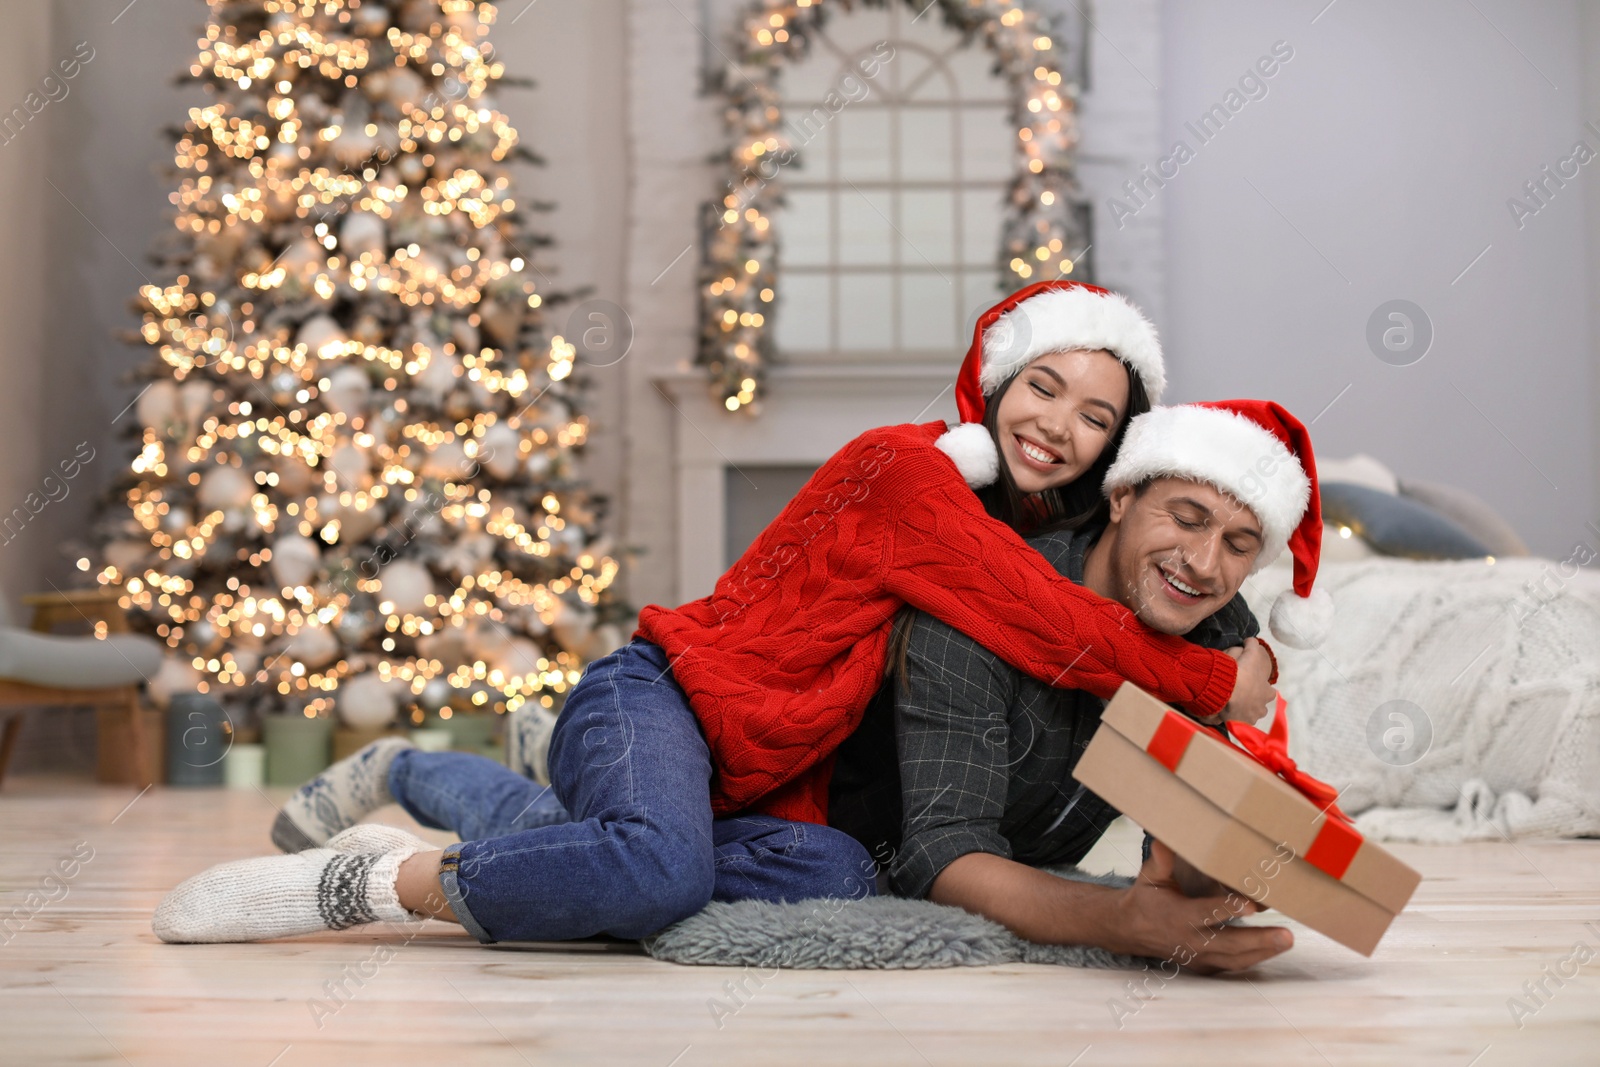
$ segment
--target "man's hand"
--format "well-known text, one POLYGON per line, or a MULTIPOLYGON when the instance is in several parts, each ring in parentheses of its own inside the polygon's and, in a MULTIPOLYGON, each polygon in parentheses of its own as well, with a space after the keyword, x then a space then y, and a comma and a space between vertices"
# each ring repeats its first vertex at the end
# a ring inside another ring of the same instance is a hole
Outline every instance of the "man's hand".
POLYGON ((1114 908, 1113 928, 1102 945, 1114 951, 1157 957, 1202 974, 1247 969, 1292 947, 1294 935, 1283 927, 1228 927, 1227 920, 1261 911, 1261 907, 1236 892, 1192 898, 1181 890, 1175 865, 1182 862, 1161 841, 1152 841, 1150 854, 1134 884, 1122 892, 1114 908))
POLYGON ((1277 693, 1269 681, 1273 670, 1272 658, 1260 641, 1254 638, 1247 638, 1241 647, 1226 649, 1227 654, 1238 660, 1238 672, 1232 696, 1222 712, 1198 720, 1209 725, 1215 725, 1223 721, 1236 721, 1254 724, 1264 717, 1276 700, 1277 693))

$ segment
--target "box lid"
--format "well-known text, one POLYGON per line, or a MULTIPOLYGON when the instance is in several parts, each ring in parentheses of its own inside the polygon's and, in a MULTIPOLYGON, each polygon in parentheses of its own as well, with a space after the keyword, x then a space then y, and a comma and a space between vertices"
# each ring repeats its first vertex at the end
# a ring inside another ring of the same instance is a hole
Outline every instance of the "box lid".
POLYGON ((1158 760, 1223 811, 1275 841, 1281 841, 1299 857, 1394 913, 1402 910, 1420 881, 1420 874, 1328 812, 1239 747, 1129 683, 1124 683, 1103 712, 1102 722, 1158 760))

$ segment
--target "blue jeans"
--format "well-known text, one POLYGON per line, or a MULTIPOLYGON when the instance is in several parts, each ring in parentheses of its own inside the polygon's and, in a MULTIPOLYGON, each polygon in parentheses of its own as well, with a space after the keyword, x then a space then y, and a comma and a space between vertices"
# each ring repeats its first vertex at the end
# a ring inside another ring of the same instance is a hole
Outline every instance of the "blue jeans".
POLYGON ((646 936, 699 910, 711 900, 788 902, 825 897, 861 897, 875 894, 874 866, 864 847, 840 830, 761 815, 713 819, 710 802, 711 759, 696 718, 660 647, 639 639, 591 665, 570 695, 555 727, 550 746, 551 786, 548 790, 485 757, 403 750, 390 767, 388 785, 397 802, 423 825, 455 832, 464 840, 445 849, 440 868, 441 885, 458 921, 480 941, 577 939, 603 934, 629 939, 646 936))

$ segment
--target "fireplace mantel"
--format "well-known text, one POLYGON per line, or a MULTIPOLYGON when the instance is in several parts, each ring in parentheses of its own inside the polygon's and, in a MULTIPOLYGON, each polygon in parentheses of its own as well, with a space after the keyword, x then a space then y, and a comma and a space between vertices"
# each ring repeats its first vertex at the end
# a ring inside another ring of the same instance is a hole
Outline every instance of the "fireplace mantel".
POLYGON ((769 372, 761 412, 756 415, 728 413, 712 398, 704 375, 688 369, 652 378, 658 393, 674 408, 672 450, 677 538, 676 578, 680 602, 707 595, 731 561, 723 559, 726 524, 725 473, 728 468, 746 465, 820 464, 851 439, 876 426, 956 418, 952 389, 959 361, 954 355, 947 364, 838 363, 778 367, 769 372))

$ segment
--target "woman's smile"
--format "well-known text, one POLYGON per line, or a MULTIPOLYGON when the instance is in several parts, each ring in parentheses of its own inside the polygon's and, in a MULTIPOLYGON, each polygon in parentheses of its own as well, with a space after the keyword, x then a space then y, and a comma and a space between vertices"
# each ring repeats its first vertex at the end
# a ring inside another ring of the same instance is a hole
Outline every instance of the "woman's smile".
POLYGON ((1019 433, 1013 435, 1019 455, 1029 464, 1042 471, 1051 472, 1066 461, 1058 451, 1049 448, 1030 438, 1019 433))

